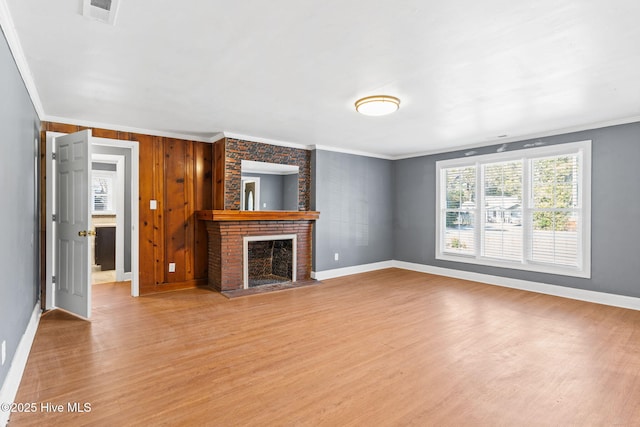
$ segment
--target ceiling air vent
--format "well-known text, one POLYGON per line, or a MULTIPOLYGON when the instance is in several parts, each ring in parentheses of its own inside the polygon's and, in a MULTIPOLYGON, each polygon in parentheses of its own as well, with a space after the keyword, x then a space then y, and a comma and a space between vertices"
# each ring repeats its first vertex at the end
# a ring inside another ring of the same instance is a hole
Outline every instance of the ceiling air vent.
POLYGON ((114 26, 119 2, 119 0, 83 0, 83 15, 87 18, 107 23, 114 26))

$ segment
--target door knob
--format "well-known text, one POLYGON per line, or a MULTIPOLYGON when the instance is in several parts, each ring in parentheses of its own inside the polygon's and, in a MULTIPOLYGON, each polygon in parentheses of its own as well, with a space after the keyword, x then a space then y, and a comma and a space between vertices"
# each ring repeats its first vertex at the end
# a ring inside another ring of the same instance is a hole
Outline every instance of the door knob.
POLYGON ((78 234, 80 237, 84 237, 87 236, 87 231, 79 231, 78 234))
POLYGON ((88 230, 90 231, 87 231, 87 235, 90 236, 94 236, 96 235, 96 231, 92 230, 88 230))
POLYGON ((95 236, 96 234, 97 233, 93 230, 88 230, 90 231, 79 231, 78 234, 81 237, 91 236, 95 236))

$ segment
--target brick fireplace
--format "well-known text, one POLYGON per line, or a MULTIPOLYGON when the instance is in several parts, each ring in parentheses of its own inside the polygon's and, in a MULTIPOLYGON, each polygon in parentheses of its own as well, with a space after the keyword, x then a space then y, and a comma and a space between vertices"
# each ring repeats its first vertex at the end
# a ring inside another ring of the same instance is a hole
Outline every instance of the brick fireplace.
POLYGON ((209 268, 208 286, 219 291, 232 291, 246 288, 245 279, 248 275, 249 267, 245 260, 245 247, 252 241, 272 241, 291 240, 296 242, 292 255, 292 282, 311 280, 312 227, 320 213, 311 211, 215 211, 199 211, 196 218, 206 221, 208 234, 209 268))

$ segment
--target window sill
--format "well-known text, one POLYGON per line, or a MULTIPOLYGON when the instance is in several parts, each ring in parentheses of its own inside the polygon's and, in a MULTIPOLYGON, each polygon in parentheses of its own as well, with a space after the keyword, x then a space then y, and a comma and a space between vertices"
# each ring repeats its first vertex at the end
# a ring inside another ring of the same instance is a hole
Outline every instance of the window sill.
POLYGON ((503 268, 513 270, 527 271, 548 274, 567 276, 587 279, 591 278, 590 268, 581 269, 568 267, 561 267, 547 264, 529 263, 502 261, 489 258, 476 258, 475 256, 463 255, 455 255, 443 253, 437 253, 435 257, 438 260, 478 265, 481 266, 503 268))

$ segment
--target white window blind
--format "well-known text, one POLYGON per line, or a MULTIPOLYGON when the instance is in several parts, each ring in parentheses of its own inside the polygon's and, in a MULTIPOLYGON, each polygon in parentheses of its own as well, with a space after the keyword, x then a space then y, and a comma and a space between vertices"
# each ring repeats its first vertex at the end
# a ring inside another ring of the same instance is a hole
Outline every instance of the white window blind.
POLYGON ((452 168, 446 170, 446 199, 444 213, 446 218, 447 230, 445 238, 445 242, 446 250, 453 253, 468 254, 473 254, 475 246, 475 235, 474 230, 476 214, 476 170, 472 167, 464 168, 452 168))
POLYGON ((532 160, 532 208, 531 225, 532 233, 531 238, 530 257, 533 261, 546 263, 579 267, 579 260, 578 229, 580 228, 581 216, 578 190, 579 166, 579 155, 573 154, 532 160))
POLYGON ((110 214, 115 213, 114 200, 114 188, 115 172, 105 171, 92 171, 92 210, 94 213, 105 214, 110 214))
POLYGON ((436 258, 471 263, 585 277, 590 276, 590 141, 520 150, 438 162, 438 210, 436 258))
POLYGON ((523 253, 522 211, 523 207, 522 196, 522 160, 500 163, 491 163, 482 166, 483 176, 483 202, 482 251, 482 255, 490 258, 521 261, 523 253))

